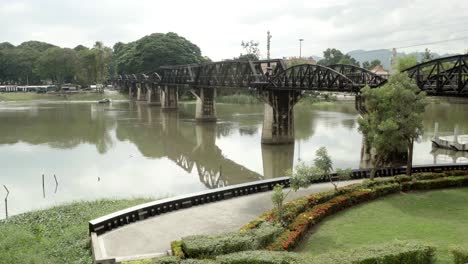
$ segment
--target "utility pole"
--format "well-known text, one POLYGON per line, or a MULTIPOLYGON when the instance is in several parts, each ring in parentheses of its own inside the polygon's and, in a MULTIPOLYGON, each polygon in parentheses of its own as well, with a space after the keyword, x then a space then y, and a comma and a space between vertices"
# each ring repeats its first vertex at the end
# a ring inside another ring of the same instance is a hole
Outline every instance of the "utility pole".
POLYGON ((303 41, 305 40, 301 38, 299 39, 300 43, 300 48, 299 59, 301 59, 301 53, 302 45, 302 41, 303 41))
MULTIPOLYGON (((270 60, 270 47, 271 37, 272 37, 269 30, 267 32, 267 60, 270 60)), ((267 67, 270 67, 271 66, 269 61, 267 64, 267 67)))
POLYGON ((396 48, 393 48, 392 50, 392 54, 390 62, 391 63, 391 67, 390 72, 391 74, 395 74, 397 71, 397 52, 396 48))

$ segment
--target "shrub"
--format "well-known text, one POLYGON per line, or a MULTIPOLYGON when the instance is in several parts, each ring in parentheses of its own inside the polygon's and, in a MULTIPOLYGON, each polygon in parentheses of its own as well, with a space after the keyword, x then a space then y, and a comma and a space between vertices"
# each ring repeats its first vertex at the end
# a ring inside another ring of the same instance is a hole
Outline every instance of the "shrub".
POLYGON ((414 180, 431 180, 441 178, 447 176, 447 174, 443 173, 436 173, 430 172, 426 172, 424 173, 414 173, 412 176, 414 180))
POLYGON ((274 241, 275 238, 281 234, 284 230, 280 225, 276 225, 273 223, 266 222, 261 224, 258 228, 252 230, 251 233, 255 240, 256 246, 256 248, 263 248, 270 244, 270 243, 274 241))
POLYGON ((435 249, 430 245, 415 241, 399 241, 395 242, 359 248, 347 251, 339 251, 327 254, 320 255, 313 258, 312 263, 321 264, 334 264, 338 263, 343 264, 390 264, 432 264, 434 261, 434 255, 435 249))
POLYGON ((468 246, 458 246, 456 247, 452 247, 451 250, 450 250, 453 256, 454 264, 463 264, 468 263, 468 246))
POLYGON ((446 171, 443 173, 447 176, 468 176, 468 170, 454 170, 450 171, 446 171))
POLYGON ((213 236, 207 236, 199 235, 186 237, 182 239, 182 248, 188 258, 200 258, 214 256, 235 252, 258 249, 254 238, 249 232, 233 232, 229 233, 221 234, 213 236))
POLYGON ((178 264, 179 262, 179 261, 176 257, 170 256, 166 257, 163 257, 150 259, 138 260, 133 261, 123 262, 123 264, 178 264))
POLYGON ((182 241, 173 241, 172 240, 171 245, 172 254, 177 257, 182 259, 185 258, 185 253, 183 252, 182 245, 183 244, 182 241))
POLYGON ((216 257, 216 260, 221 264, 274 264, 283 264, 302 263, 298 261, 301 257, 297 254, 288 252, 282 252, 260 251, 245 251, 216 257))
POLYGON ((186 259, 179 262, 181 264, 217 264, 220 262, 214 261, 216 260, 206 259, 186 259))

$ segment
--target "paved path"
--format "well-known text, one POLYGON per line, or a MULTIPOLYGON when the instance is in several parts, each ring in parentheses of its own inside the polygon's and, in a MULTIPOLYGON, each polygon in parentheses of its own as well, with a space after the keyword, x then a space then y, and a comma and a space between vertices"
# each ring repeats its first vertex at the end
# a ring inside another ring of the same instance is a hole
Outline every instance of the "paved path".
MULTIPOLYGON (((237 230, 247 223, 273 207, 271 200, 271 192, 269 191, 221 201, 193 207, 172 212, 127 225, 104 234, 98 237, 99 246, 104 257, 126 258, 135 256, 150 255, 161 253, 166 253, 170 248, 170 242, 186 236, 198 234, 212 234, 237 230)), ((290 200, 303 195, 330 190, 334 187, 330 183, 314 184, 307 189, 302 189, 295 193, 291 192, 288 198, 290 200)), ((340 182, 341 186, 361 181, 359 180, 340 182)))

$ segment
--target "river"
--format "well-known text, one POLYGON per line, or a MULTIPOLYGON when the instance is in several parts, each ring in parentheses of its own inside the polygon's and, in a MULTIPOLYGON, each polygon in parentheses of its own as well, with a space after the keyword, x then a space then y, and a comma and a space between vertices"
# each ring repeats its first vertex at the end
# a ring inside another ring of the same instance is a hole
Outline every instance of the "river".
MULTIPOLYGON (((366 165, 361 159, 362 136, 358 131, 358 114, 354 109, 354 103, 340 103, 310 106, 302 105, 295 106, 295 144, 279 146, 262 145, 260 141, 263 117, 263 105, 239 105, 217 104, 218 123, 214 124, 199 124, 194 121, 195 103, 181 103, 177 112, 162 113, 160 108, 126 102, 114 102, 109 105, 101 105, 91 102, 42 102, 0 103, 0 185, 6 185, 10 191, 8 206, 10 215, 78 200, 91 200, 100 198, 165 197, 258 180, 283 176, 285 171, 301 161, 311 162, 317 149, 322 146, 327 147, 336 168, 358 168, 366 165), (44 189, 42 185, 42 175, 44 175, 44 189)), ((459 125, 460 131, 468 134, 467 116, 468 104, 432 102, 427 108, 424 119, 425 134, 415 145, 414 164, 468 162, 467 153, 433 149, 430 139, 433 135, 434 123, 438 121, 441 133, 453 131, 454 125, 459 125)), ((0 208, 0 218, 4 217, 5 208, 2 201, 0 208)), ((6 193, 2 186, 0 190, 0 200, 6 193)))

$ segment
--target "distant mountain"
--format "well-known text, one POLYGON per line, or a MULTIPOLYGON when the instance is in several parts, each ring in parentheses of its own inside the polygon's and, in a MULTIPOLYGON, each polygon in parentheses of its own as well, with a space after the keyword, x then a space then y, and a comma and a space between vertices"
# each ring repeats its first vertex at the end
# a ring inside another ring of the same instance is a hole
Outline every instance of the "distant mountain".
MULTIPOLYGON (((382 62, 382 66, 386 69, 390 69, 390 62, 392 54, 391 50, 383 49, 379 49, 377 50, 368 50, 370 51, 362 50, 354 50, 347 53, 361 63, 361 64, 366 61, 371 61, 377 59, 382 62)), ((407 54, 403 52, 402 53, 398 52, 397 55, 398 57, 402 57, 407 55, 416 54, 418 61, 421 61, 423 56, 424 52, 413 52, 407 54)), ((432 53, 433 57, 436 58, 449 56, 457 54, 445 54, 441 55, 436 53, 432 53)))

